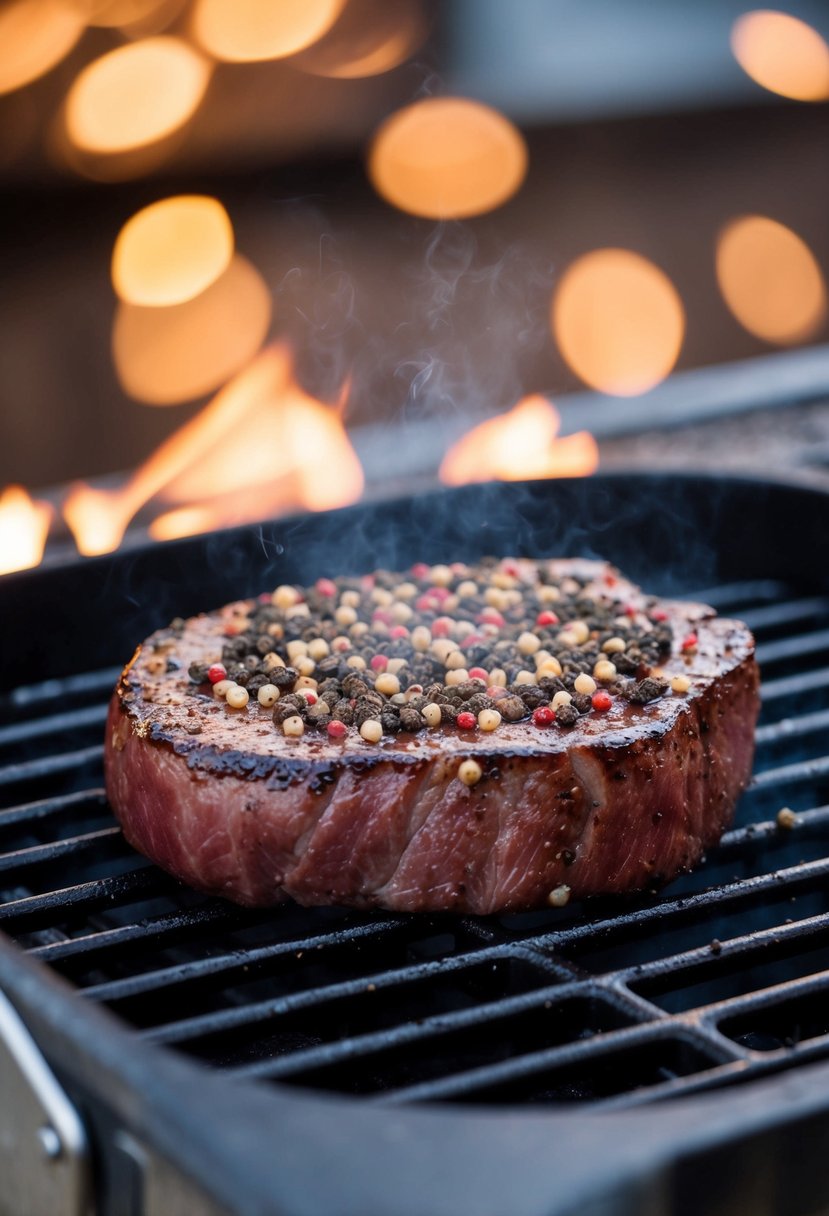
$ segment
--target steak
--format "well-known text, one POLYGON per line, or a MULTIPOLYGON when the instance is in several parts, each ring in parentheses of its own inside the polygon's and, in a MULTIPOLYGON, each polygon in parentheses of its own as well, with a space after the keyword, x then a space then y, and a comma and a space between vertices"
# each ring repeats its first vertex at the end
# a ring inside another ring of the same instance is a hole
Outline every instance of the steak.
POLYGON ((604 562, 489 560, 475 566, 416 566, 407 574, 318 581, 312 588, 289 587, 169 626, 150 636, 125 668, 110 704, 105 754, 107 793, 131 845, 191 886, 250 906, 284 901, 415 911, 451 910, 480 914, 564 904, 571 897, 654 888, 693 866, 723 832, 750 777, 759 696, 753 637, 742 623, 719 618, 706 605, 649 598, 604 562))

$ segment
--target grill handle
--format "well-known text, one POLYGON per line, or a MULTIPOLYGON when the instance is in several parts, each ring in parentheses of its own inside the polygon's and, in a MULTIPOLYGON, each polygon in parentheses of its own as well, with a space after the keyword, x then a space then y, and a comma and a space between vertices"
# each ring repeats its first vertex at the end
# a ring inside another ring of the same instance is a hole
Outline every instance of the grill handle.
POLYGON ((90 1210, 90 1167, 87 1135, 78 1113, 60 1086, 13 1006, 0 992, 0 1131, 0 1216, 87 1216, 90 1210))

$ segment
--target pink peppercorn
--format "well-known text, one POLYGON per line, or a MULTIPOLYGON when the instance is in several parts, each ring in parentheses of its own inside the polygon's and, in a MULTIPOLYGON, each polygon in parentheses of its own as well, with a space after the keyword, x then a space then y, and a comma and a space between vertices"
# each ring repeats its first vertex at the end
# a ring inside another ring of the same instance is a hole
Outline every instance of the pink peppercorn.
POLYGON ((536 619, 536 625, 539 627, 544 627, 559 624, 559 617, 554 612, 546 610, 539 613, 536 619))
POLYGON ((315 588, 319 594, 328 597, 332 597, 336 595, 337 589, 335 584, 331 579, 321 578, 316 581, 315 588))
POLYGON ((540 706, 533 711, 532 718, 535 725, 541 727, 547 727, 552 725, 555 720, 555 712, 549 706, 540 706))
POLYGON ((696 650, 698 643, 698 637, 696 633, 691 632, 682 640, 681 649, 684 651, 689 651, 696 650))
POLYGON ((430 567, 426 564, 421 562, 419 563, 415 563, 411 568, 411 573, 415 578, 422 579, 426 577, 430 572, 430 567))
POLYGON ((454 623, 451 618, 445 616, 436 618, 431 627, 431 631, 433 638, 444 637, 448 637, 452 629, 454 623))
POLYGON ((477 679, 485 682, 488 678, 488 673, 485 669, 476 666, 469 669, 468 673, 469 679, 477 679))
POLYGON ((661 609, 655 609, 650 614, 650 619, 654 622, 663 622, 668 619, 668 615, 666 611, 661 609))
POLYGON ((494 609, 488 608, 477 615, 475 619, 477 624, 488 624, 495 625, 499 627, 503 627, 505 623, 505 619, 501 613, 494 609))
POLYGON ((477 719, 474 714, 467 711, 463 711, 457 715, 456 723, 459 729, 464 730, 471 730, 475 728, 477 719))
POLYGON ((601 712, 605 712, 611 708, 612 700, 609 694, 604 691, 598 691, 592 695, 592 705, 594 710, 601 712))
POLYGON ((404 625, 396 625, 389 630, 389 637, 392 639, 401 639, 409 637, 409 631, 404 625))
POLYGON ((213 664, 208 669, 207 675, 211 684, 215 684, 227 678, 227 672, 224 664, 213 664))
POLYGON ((372 670, 379 672, 383 672, 386 670, 389 661, 387 656, 383 654, 378 654, 373 656, 370 663, 372 670))
POLYGON ((462 649, 470 647, 475 645, 479 645, 484 640, 482 635, 472 633, 463 638, 459 644, 462 649))
POLYGON ((333 739, 343 739, 347 733, 347 728, 345 724, 338 720, 334 720, 327 724, 327 732, 329 737, 333 739))
POLYGON ((391 613, 387 609, 379 608, 372 613, 372 622, 377 623, 381 623, 390 626, 394 623, 394 619, 391 613))
POLYGON ((495 685, 491 685, 486 688, 486 694, 490 699, 497 700, 505 698, 508 694, 508 690, 504 687, 495 685))

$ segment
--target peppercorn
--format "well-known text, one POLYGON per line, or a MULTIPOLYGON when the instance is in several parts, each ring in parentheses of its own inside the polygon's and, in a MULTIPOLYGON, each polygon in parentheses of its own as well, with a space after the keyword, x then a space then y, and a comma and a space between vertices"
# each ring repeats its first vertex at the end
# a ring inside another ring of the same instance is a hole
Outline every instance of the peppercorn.
POLYGON ((389 734, 396 734, 401 728, 401 718, 389 708, 381 711, 380 720, 384 733, 389 734))
POLYGON ((412 732, 420 731, 424 725, 424 720, 419 710, 410 705, 403 705, 400 709, 400 717, 399 715, 400 728, 405 731, 412 732))
POLYGON ((369 686, 362 677, 362 676, 354 671, 350 671, 342 680, 342 685, 343 693, 349 697, 356 697, 361 694, 369 691, 369 686))
POLYGON ((202 663, 195 662, 190 664, 188 669, 188 673, 190 680, 197 684, 201 684, 208 681, 208 666, 202 663))
POLYGON ((564 704, 555 710, 556 718, 556 722, 559 726, 566 727, 572 726, 578 721, 579 715, 578 709, 572 704, 564 704))
POLYGON ((276 667, 271 670, 270 675, 271 681, 281 690, 285 688, 293 687, 298 677, 298 672, 292 667, 276 667))
POLYGON ((340 721, 347 725, 352 725, 354 722, 354 712, 353 708, 348 700, 344 699, 337 702, 332 710, 332 718, 340 721))
POLYGON ((652 677, 648 677, 624 688, 622 695, 632 702, 638 704, 645 704, 662 696, 668 690, 668 683, 664 680, 652 677))
POLYGON ((292 716, 296 716, 298 711, 296 705, 290 705, 286 704, 282 701, 278 701, 273 709, 272 720, 276 726, 281 727, 282 723, 292 716))
POLYGON ((575 707, 580 714, 584 714, 589 713, 592 709, 592 696, 589 694, 574 692, 570 704, 575 707))
POLYGON ((457 707, 450 703, 439 703, 441 716, 441 722, 445 725, 454 725, 456 721, 459 711, 457 707))
POLYGON ((516 691, 527 708, 532 710, 545 703, 550 699, 544 690, 537 685, 522 685, 516 691))
POLYGON ((503 698, 498 701, 498 709, 504 719, 509 722, 518 721, 528 715, 528 708, 520 696, 510 695, 503 698))

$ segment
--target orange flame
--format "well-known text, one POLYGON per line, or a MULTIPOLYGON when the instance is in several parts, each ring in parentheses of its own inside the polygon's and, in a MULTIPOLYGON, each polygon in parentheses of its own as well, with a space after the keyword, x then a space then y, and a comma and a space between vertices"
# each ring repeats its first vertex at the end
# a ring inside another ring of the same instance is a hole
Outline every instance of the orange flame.
POLYGON ((343 427, 339 412, 310 397, 295 383, 290 355, 284 347, 274 346, 263 351, 250 366, 238 375, 193 419, 167 439, 121 490, 100 491, 80 483, 72 489, 63 510, 80 552, 87 555, 109 552, 117 548, 131 519, 144 504, 161 493, 168 502, 188 504, 189 517, 176 512, 173 522, 156 521, 153 535, 181 535, 230 522, 244 522, 291 509, 323 510, 353 502, 363 490, 363 472, 343 427))
POLYGON ((474 427, 449 449, 442 462, 438 475, 445 484, 456 485, 489 480, 516 480, 584 476, 596 471, 599 461, 598 448, 592 435, 585 430, 559 439, 560 417, 555 407, 539 394, 524 398, 509 411, 474 427))
POLYGON ((46 503, 33 500, 22 487, 13 485, 6 488, 0 496, 0 575, 34 567, 41 561, 53 509, 46 503))

